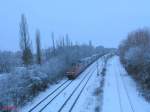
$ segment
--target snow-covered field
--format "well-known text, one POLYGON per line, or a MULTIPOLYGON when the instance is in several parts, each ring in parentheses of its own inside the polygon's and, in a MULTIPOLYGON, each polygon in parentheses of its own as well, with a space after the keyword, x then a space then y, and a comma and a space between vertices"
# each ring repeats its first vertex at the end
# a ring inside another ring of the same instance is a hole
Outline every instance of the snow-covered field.
POLYGON ((104 94, 103 107, 102 112, 150 112, 150 104, 149 104, 140 96, 139 95, 137 90, 136 87, 134 80, 128 75, 122 66, 119 61, 119 58, 116 56, 109 60, 107 69, 105 85, 104 90, 104 94))
MULTIPOLYGON (((95 96, 94 93, 97 87, 99 87, 100 81, 100 76, 97 76, 97 72, 96 68, 97 66, 97 62, 96 62, 93 64, 84 71, 77 79, 73 81, 69 81, 66 83, 61 87, 53 94, 45 100, 38 106, 33 110, 31 111, 34 112, 40 112, 38 111, 47 112, 59 112, 57 111, 65 112, 69 111, 71 108, 73 112, 81 112, 79 111, 86 112, 94 112, 97 105, 99 104, 96 99, 97 99, 98 96, 95 96), (76 88, 79 84, 79 88, 76 89, 76 88), (72 105, 74 104, 75 102, 75 104, 72 109, 72 105), (64 87, 68 87, 67 88, 63 90, 64 87), (59 94, 59 93, 62 89, 63 91, 59 94), (68 102, 65 101, 69 98, 68 102), (84 81, 80 84, 80 83, 82 80, 84 81), (83 90, 81 94, 80 93, 83 88, 83 90), (79 97, 77 101, 76 100, 77 97, 79 97), (61 109, 62 105, 64 107, 61 109), (85 78, 85 80, 83 80, 83 79, 85 78), (76 90, 76 91, 73 90, 77 89, 76 90), (68 85, 70 86, 67 86, 68 85), (55 97, 56 96, 58 97, 55 97), (46 108, 43 108, 44 107, 46 108)), ((68 79, 64 79, 59 83, 50 87, 44 92, 42 93, 38 96, 31 102, 20 110, 22 112, 27 112, 38 103, 53 91, 68 79)), ((98 60, 99 64, 99 68, 101 71, 102 60, 100 59, 98 60)))

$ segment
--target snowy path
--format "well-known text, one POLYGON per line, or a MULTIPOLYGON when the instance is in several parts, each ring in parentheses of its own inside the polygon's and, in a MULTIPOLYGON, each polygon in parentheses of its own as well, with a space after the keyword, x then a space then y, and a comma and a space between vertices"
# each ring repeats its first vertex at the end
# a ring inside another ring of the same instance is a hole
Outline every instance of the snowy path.
MULTIPOLYGON (((67 82, 59 89, 53 94, 45 100, 33 110, 30 112, 67 112, 71 111, 76 112, 84 111, 87 112, 86 108, 87 109, 90 110, 94 112, 94 111, 96 104, 96 99, 94 95, 93 97, 93 93, 95 90, 99 85, 100 76, 99 78, 97 75, 96 68, 97 64, 96 62, 93 64, 84 71, 76 80, 67 82), (60 94, 58 93, 61 91, 62 91, 60 94), (91 101, 92 103, 92 104, 90 103, 91 101), (64 90, 62 89, 65 88, 64 90)), ((66 79, 63 80, 63 81, 53 87, 50 87, 47 91, 40 95, 32 102, 33 104, 30 103, 21 110, 21 112, 27 112, 39 102, 43 99, 54 90, 66 81, 66 79)), ((101 65, 101 59, 98 60, 100 64, 98 65, 101 65)), ((100 66, 99 66, 100 68, 102 67, 100 66)))
POLYGON ((106 77, 104 90, 104 94, 103 107, 102 112, 150 112, 150 104, 149 104, 140 96, 138 94, 134 80, 129 76, 127 74, 124 69, 121 65, 117 56, 116 56, 111 59, 110 60, 108 63, 106 77))

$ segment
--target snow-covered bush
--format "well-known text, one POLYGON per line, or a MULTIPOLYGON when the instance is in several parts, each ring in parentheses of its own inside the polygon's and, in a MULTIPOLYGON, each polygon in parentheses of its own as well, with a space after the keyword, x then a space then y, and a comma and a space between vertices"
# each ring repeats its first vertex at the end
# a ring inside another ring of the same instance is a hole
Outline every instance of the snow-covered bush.
POLYGON ((19 53, 15 53, 9 52, 3 51, 5 52, 0 52, 0 73, 5 72, 10 72, 15 66, 20 65, 21 61, 20 60, 22 59, 19 59, 19 53))
POLYGON ((143 66, 142 68, 143 64, 143 60, 144 62, 143 58, 142 60, 143 56, 142 51, 143 53, 142 48, 138 47, 132 47, 127 50, 129 51, 126 51, 124 59, 126 60, 126 64, 125 67, 129 69, 127 70, 130 71, 132 73, 137 73, 142 70, 143 66))
POLYGON ((43 90, 47 88, 50 83, 55 82, 53 81, 59 78, 57 77, 61 77, 64 76, 64 71, 66 68, 67 67, 62 59, 56 58, 54 60, 54 58, 50 60, 47 63, 40 66, 41 65, 33 65, 28 68, 22 67, 16 67, 10 74, 6 74, 5 77, 6 78, 1 79, 0 90, 0 97, 2 98, 1 100, 3 103, 3 105, 13 105, 15 106, 22 105, 31 99, 32 99, 32 97, 38 94, 38 92, 43 90), (8 101, 9 103, 6 102, 8 101))
MULTIPOLYGON (((126 69, 129 73, 130 74, 140 83, 144 91, 150 89, 150 31, 146 29, 141 29, 143 30, 138 30, 129 34, 127 39, 122 42, 119 48, 119 51, 120 59, 122 63, 126 69)), ((150 92, 146 92, 149 93, 150 93, 150 92)))
POLYGON ((58 78, 64 76, 64 74, 68 66, 65 62, 64 60, 66 60, 61 58, 63 57, 58 57, 56 58, 52 58, 47 62, 44 64, 38 67, 41 67, 37 70, 48 75, 49 82, 53 82, 53 80, 60 79, 58 78))
MULTIPOLYGON (((45 74, 38 71, 35 70, 37 69, 30 70, 26 68, 17 68, 11 73, 6 75, 4 79, 1 79, 0 90, 1 90, 0 95, 1 99, 2 97, 2 102, 5 103, 7 101, 12 104, 16 106, 24 103, 35 95, 36 95, 38 91, 46 88, 48 83, 46 85, 45 82, 48 78, 49 77, 45 74)), ((8 105, 10 105, 9 103, 8 105)))

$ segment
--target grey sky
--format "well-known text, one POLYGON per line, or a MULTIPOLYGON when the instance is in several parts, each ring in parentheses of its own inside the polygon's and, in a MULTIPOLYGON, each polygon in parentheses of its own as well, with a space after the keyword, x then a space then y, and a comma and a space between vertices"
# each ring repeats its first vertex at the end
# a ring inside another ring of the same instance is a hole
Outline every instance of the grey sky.
POLYGON ((126 37, 127 33, 138 28, 149 27, 150 25, 150 14, 149 10, 150 0, 1 0, 0 3, 0 50, 19 50, 19 46, 18 42, 19 38, 19 27, 20 17, 23 12, 26 15, 29 27, 30 36, 34 41, 35 35, 35 31, 37 28, 41 30, 42 44, 43 48, 50 46, 51 38, 51 32, 55 32, 57 38, 58 37, 62 36, 68 33, 70 37, 73 41, 77 41, 81 43, 87 42, 92 39, 94 45, 103 45, 107 47, 117 47, 121 40, 126 37))

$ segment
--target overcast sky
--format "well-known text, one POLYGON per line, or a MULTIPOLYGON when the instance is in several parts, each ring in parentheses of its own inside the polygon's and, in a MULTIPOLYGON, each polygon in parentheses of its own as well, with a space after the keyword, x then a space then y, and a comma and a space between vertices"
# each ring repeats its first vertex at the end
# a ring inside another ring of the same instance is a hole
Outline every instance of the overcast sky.
POLYGON ((150 27, 150 0, 0 0, 0 50, 12 50, 14 51, 19 50, 19 46, 18 42, 19 38, 19 27, 20 17, 23 12, 26 16, 28 23, 30 36, 34 42, 36 28, 40 29, 41 33, 42 45, 43 48, 49 47, 51 44, 51 32, 54 32, 56 37, 60 37, 68 33, 71 39, 71 40, 80 42, 81 43, 85 43, 92 39, 94 45, 103 45, 107 47, 116 47, 119 45, 120 41, 124 39, 130 31, 140 28, 146 27, 150 27))

